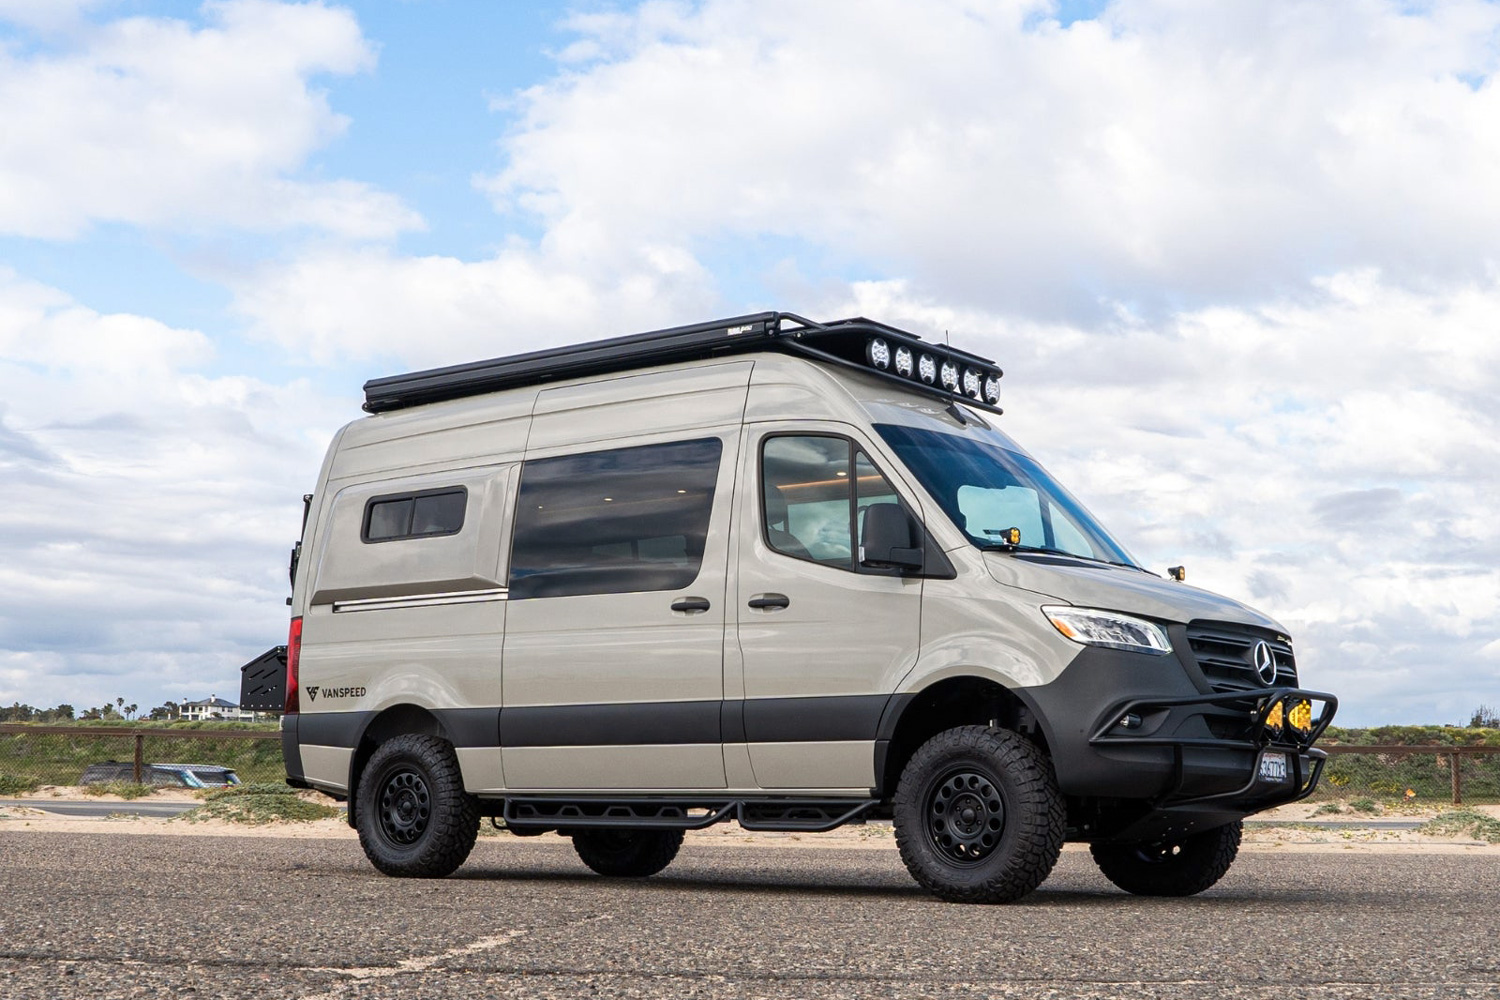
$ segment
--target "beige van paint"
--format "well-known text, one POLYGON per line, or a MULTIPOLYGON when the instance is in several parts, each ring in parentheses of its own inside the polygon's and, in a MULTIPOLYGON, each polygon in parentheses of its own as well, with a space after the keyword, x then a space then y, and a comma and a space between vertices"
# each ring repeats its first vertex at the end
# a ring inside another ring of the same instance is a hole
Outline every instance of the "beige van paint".
MULTIPOLYGON (((1093 599, 1099 592, 1093 577, 1040 572, 1004 580, 909 476, 871 425, 880 421, 963 431, 946 405, 868 375, 791 356, 759 354, 730 361, 674 364, 614 378, 581 379, 393 411, 356 421, 336 437, 320 478, 292 610, 304 617, 301 682, 366 688, 358 703, 302 702, 302 712, 377 710, 402 703, 435 709, 915 693, 947 676, 983 676, 1015 688, 1045 684, 1057 677, 1079 650, 1045 621, 1041 604, 1093 599), (699 580, 676 592, 505 601, 503 593, 518 462, 536 458, 713 435, 724 443, 708 547, 699 580), (764 546, 757 498, 759 441, 775 430, 840 433, 858 440, 916 513, 958 571, 953 581, 846 574, 779 555, 764 546), (365 497, 404 488, 399 483, 466 484, 471 500, 460 542, 425 540, 398 555, 361 552, 352 514, 365 497), (342 603, 426 594, 475 594, 473 603, 335 610, 342 603), (770 589, 790 594, 803 621, 748 610, 747 598, 770 589), (686 594, 707 597, 713 610, 689 619, 669 606, 686 594)), ((477 793, 714 791, 857 794, 874 784, 872 742, 460 748, 466 786, 477 793)), ((304 745, 304 761, 322 788, 345 788, 348 758, 304 745)), ((1199 607, 1242 621, 1243 606, 1208 595, 1199 607)), ((1130 613, 1130 588, 1118 588, 1114 608, 1130 613)), ((1138 600, 1159 608, 1144 582, 1138 600)))

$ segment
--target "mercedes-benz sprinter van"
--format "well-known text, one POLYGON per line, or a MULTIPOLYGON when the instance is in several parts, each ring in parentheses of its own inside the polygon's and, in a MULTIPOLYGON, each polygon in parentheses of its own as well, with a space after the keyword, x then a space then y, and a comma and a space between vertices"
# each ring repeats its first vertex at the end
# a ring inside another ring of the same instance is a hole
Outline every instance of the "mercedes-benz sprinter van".
POLYGON ((1292 640, 1280 624, 1249 607, 1150 572, 1000 426, 1000 370, 989 360, 862 318, 826 323, 768 313, 369 381, 364 416, 337 432, 308 505, 295 561, 282 740, 289 783, 343 798, 371 862, 388 875, 439 877, 454 871, 471 851, 482 816, 521 836, 554 831, 570 837, 585 864, 609 876, 650 876, 674 859, 685 831, 732 819, 749 830, 825 831, 849 822, 891 819, 902 858, 917 881, 945 900, 1013 901, 1044 881, 1066 840, 1087 842, 1105 876, 1135 894, 1186 895, 1208 888, 1234 861, 1244 815, 1310 795, 1325 758, 1312 744, 1333 717, 1335 698, 1299 688, 1292 640))

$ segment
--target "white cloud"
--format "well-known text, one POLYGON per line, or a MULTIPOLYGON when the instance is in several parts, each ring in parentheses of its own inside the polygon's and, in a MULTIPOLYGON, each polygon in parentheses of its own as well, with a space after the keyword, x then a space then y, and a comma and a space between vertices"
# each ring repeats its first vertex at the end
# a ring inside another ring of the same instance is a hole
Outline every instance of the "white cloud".
POLYGON ((237 290, 236 307, 250 321, 257 336, 277 343, 292 354, 324 363, 336 358, 381 359, 414 367, 436 366, 671 325, 684 316, 706 315, 716 301, 709 274, 694 259, 672 248, 637 247, 633 257, 615 269, 591 266, 588 260, 568 260, 517 245, 503 250, 490 259, 470 262, 444 256, 404 257, 382 249, 325 249, 307 252, 286 264, 272 264, 246 279, 237 290))
POLYGON ((112 222, 201 232, 223 223, 255 230, 311 228, 362 239, 384 238, 421 224, 420 218, 389 194, 357 181, 303 180, 295 175, 309 155, 340 136, 348 125, 310 81, 322 74, 346 75, 371 70, 376 58, 350 11, 315 3, 294 5, 257 0, 228 0, 203 4, 204 27, 164 18, 131 17, 71 32, 60 49, 0 49, 0 106, 5 107, 5 127, 0 132, 0 233, 57 239, 77 237, 93 223, 112 222))
POLYGON ((1007 369, 1004 426, 1068 484, 1148 567, 1187 564, 1190 582, 1249 602, 1281 619, 1297 638, 1304 683, 1345 695, 1345 717, 1358 721, 1465 721, 1473 705, 1500 692, 1500 671, 1484 659, 1500 629, 1500 521, 1493 515, 1500 486, 1500 340, 1500 279, 1492 277, 1433 294, 1410 291, 1363 271, 1320 282, 1313 291, 1251 308, 1218 307, 1093 329, 1033 323, 935 304, 899 282, 865 283, 829 310, 888 319, 932 337, 953 329, 954 342, 994 357, 1007 369))
POLYGON ((0 700, 96 705, 119 694, 133 701, 231 692, 239 663, 280 639, 284 631, 285 559, 300 522, 299 495, 310 488, 328 435, 354 407, 317 397, 305 384, 274 385, 245 376, 209 377, 198 372, 215 354, 204 335, 136 316, 95 313, 53 290, 0 271, 0 500, 0 700))
POLYGON ((1500 246, 1500 86, 1493 81, 1500 7, 1470 0, 1420 7, 1368 0, 1305 4, 1248 0, 1206 6, 1154 0, 1112 4, 1101 19, 1059 27, 1045 3, 939 0, 916 17, 901 3, 710 0, 700 5, 647 3, 633 13, 574 18, 581 40, 568 71, 507 103, 521 118, 503 144, 507 165, 483 182, 501 210, 537 213, 560 252, 617 255, 641 238, 696 250, 754 237, 791 240, 834 251, 869 274, 904 276, 941 300, 1041 316, 1091 316, 1114 300, 1153 308, 1197 300, 1259 298, 1320 275, 1375 267, 1405 283, 1479 273, 1500 246))

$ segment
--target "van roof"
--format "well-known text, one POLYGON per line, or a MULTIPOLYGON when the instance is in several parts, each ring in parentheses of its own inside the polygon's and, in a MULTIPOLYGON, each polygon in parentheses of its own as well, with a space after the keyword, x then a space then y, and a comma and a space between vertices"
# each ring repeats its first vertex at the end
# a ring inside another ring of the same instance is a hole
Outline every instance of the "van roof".
POLYGON ((376 413, 554 381, 621 372, 663 364, 766 351, 778 351, 816 359, 892 380, 912 390, 998 412, 1000 370, 992 360, 944 345, 929 344, 913 333, 860 317, 820 323, 790 313, 766 312, 375 379, 366 382, 364 411, 376 413))

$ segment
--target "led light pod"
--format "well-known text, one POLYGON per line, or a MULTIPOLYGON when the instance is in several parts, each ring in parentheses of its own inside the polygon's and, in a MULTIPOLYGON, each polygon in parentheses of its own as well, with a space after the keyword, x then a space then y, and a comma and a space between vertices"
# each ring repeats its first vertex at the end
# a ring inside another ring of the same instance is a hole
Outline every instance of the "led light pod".
POLYGON ((1266 729, 1274 739, 1280 736, 1284 725, 1285 718, 1283 702, 1278 701, 1272 708, 1266 719, 1266 729))
POLYGON ((914 369, 914 356, 910 348, 902 346, 896 349, 894 356, 894 369, 897 374, 904 377, 912 377, 914 369))
POLYGON ((964 394, 976 400, 982 399, 982 387, 983 381, 981 373, 977 370, 972 368, 966 368, 963 373, 963 390, 964 394))
POLYGON ((887 341, 879 337, 869 340, 867 347, 867 359, 872 366, 881 370, 886 370, 890 368, 892 358, 890 346, 887 341))
POLYGON ((983 397, 985 402, 991 405, 997 405, 1000 399, 1000 376, 991 374, 985 377, 983 384, 983 397))
POLYGON ((918 376, 921 381, 930 385, 936 383, 938 372, 938 366, 935 358, 929 354, 922 354, 918 359, 918 376))
POLYGON ((959 387, 959 368, 954 362, 945 360, 940 367, 940 378, 942 387, 950 391, 957 391, 959 387))
POLYGON ((1311 702, 1307 700, 1300 700, 1293 705, 1287 715, 1287 720, 1290 727, 1300 735, 1306 737, 1311 731, 1313 726, 1312 707, 1311 702))

